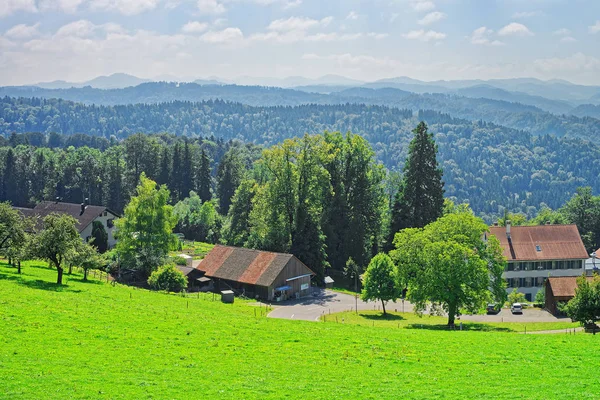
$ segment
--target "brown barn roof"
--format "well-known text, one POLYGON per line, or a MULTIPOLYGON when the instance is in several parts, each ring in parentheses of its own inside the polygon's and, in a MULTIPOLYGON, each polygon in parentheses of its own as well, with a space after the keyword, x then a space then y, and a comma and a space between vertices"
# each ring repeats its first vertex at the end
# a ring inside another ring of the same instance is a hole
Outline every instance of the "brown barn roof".
MULTIPOLYGON (((214 247, 196 267, 196 269, 203 271, 206 276, 249 284, 263 286, 270 286, 275 280, 293 256, 294 255, 288 254, 269 252, 243 248, 218 245, 214 247)), ((313 273, 307 266, 307 273, 313 273)))
POLYGON ((505 227, 490 227, 490 233, 498 238, 503 249, 503 254, 509 261, 518 260, 553 260, 576 259, 586 259, 589 257, 581 239, 576 225, 540 225, 538 226, 515 226, 511 227, 511 241, 508 240, 505 227))
POLYGON ((76 227, 80 233, 97 217, 103 214, 105 210, 116 216, 119 216, 103 206, 96 206, 90 205, 86 206, 83 214, 81 211, 81 204, 57 202, 43 201, 35 206, 33 209, 14 207, 26 217, 37 217, 41 219, 52 213, 66 214, 73 216, 77 221, 77 225, 76 227))
MULTIPOLYGON (((575 297, 575 290, 577 287, 577 277, 549 277, 546 282, 546 285, 549 285, 552 291, 552 294, 556 297, 575 297)), ((594 277, 586 277, 587 281, 591 281, 594 277)))

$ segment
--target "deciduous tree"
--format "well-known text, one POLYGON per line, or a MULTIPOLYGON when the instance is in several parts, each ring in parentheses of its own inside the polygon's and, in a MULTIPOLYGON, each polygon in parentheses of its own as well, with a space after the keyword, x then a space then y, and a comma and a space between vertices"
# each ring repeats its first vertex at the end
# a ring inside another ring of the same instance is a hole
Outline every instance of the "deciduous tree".
POLYGON ((392 259, 386 254, 380 253, 371 260, 363 276, 362 288, 361 298, 366 301, 373 300, 377 300, 381 301, 384 315, 386 315, 386 310, 385 305, 387 301, 396 301, 401 295, 401 290, 398 284, 397 273, 392 259))

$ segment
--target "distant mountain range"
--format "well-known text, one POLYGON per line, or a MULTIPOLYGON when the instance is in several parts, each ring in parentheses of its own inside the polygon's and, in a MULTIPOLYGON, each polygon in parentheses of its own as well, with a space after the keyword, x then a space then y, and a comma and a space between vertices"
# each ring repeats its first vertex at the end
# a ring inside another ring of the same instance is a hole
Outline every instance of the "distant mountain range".
POLYGON ((452 90, 447 93, 415 93, 393 88, 352 87, 328 93, 318 93, 273 87, 184 83, 150 82, 121 89, 97 89, 90 87, 62 89, 45 89, 37 87, 0 87, 0 97, 57 98, 88 104, 104 105, 151 104, 178 101, 196 102, 210 100, 221 100, 255 106, 294 106, 308 104, 326 105, 345 104, 360 104, 386 106, 412 110, 431 110, 467 120, 489 122, 539 135, 574 136, 595 139, 600 131, 600 119, 586 117, 596 117, 598 112, 596 107, 571 106, 567 103, 524 94, 512 96, 506 91, 485 86, 452 90), (536 105, 519 103, 514 100, 538 104, 536 105))
POLYGON ((68 82, 60 80, 29 85, 46 89, 62 89, 90 87, 100 89, 119 89, 150 82, 192 82, 201 85, 220 85, 233 84, 249 86, 265 86, 296 89, 307 92, 327 94, 344 90, 353 87, 362 87, 375 89, 386 88, 393 88, 415 93, 447 93, 476 98, 481 97, 533 105, 554 113, 561 113, 581 104, 600 104, 600 86, 587 86, 574 84, 563 80, 554 80, 544 81, 532 78, 498 79, 487 80, 423 81, 406 77, 387 78, 371 82, 367 82, 336 75, 327 75, 314 79, 297 76, 282 78, 242 76, 232 80, 213 77, 204 79, 182 78, 171 75, 162 75, 150 80, 123 73, 116 73, 108 76, 101 76, 85 82, 68 82))

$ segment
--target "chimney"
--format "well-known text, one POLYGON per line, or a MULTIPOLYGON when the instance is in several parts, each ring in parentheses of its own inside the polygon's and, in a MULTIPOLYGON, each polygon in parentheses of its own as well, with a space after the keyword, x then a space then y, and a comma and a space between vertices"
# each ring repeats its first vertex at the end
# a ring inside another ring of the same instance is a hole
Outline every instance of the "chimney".
POLYGON ((494 227, 498 227, 499 223, 498 225, 498 222, 494 222, 493 225, 494 227))
POLYGON ((81 209, 80 214, 81 216, 84 212, 86 207, 85 203, 81 203, 81 209))
POLYGON ((551 223, 552 222, 548 221, 547 220, 546 225, 551 225, 551 223))
POLYGON ((506 224, 505 222, 506 228, 506 235, 509 240, 511 239, 511 222, 510 220, 506 220, 506 224))
POLYGON ((58 204, 60 201, 60 197, 56 197, 55 199, 55 203, 58 204))

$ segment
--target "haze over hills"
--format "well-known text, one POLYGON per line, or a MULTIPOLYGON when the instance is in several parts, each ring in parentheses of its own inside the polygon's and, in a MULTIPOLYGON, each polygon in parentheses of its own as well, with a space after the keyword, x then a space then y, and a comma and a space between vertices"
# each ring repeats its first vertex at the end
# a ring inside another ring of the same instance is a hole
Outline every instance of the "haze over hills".
MULTIPOLYGON (((151 82, 121 89, 95 89, 90 87, 62 89, 45 89, 34 87, 0 87, 0 96, 18 97, 59 98, 87 104, 106 105, 134 104, 143 103, 149 104, 176 101, 188 101, 193 102, 218 99, 255 106, 293 106, 305 104, 355 104, 382 105, 413 110, 432 110, 472 121, 480 120, 530 132, 537 135, 552 134, 558 136, 570 135, 593 138, 600 129, 600 120, 592 118, 587 119, 566 115, 573 108, 564 103, 536 98, 526 95, 521 95, 521 99, 529 99, 545 108, 503 100, 498 100, 481 97, 479 92, 472 93, 476 98, 451 94, 429 93, 419 94, 392 88, 375 89, 363 87, 352 87, 328 94, 307 92, 299 90, 259 86, 219 85, 200 85, 193 83, 182 83, 151 82), (549 108, 556 109, 564 108, 562 112, 554 114, 544 110, 549 108)), ((595 109, 578 108, 578 115, 585 118, 587 110, 596 115, 595 109)), ((490 88, 483 88, 485 92, 490 88)), ((502 96, 509 96, 501 92, 502 96)))

